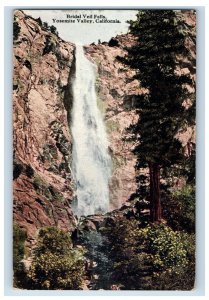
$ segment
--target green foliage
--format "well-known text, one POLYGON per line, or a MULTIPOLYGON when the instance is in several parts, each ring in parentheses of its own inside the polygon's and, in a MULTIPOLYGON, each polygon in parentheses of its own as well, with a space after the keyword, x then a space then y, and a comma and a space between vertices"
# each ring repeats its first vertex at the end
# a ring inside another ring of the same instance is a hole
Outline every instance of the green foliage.
POLYGON ((51 32, 52 33, 58 36, 59 34, 56 27, 52 25, 49 27, 49 28, 51 32))
POLYGON ((84 271, 83 254, 81 250, 71 250, 68 255, 61 255, 55 253, 47 252, 35 258, 30 271, 29 276, 35 289, 48 289, 52 290, 57 289, 81 289, 81 285, 83 280, 84 271))
POLYGON ((194 233, 195 231, 195 187, 191 185, 186 185, 185 187, 172 193, 163 199, 162 202, 164 210, 163 214, 166 219, 168 223, 173 229, 178 230, 186 230, 187 232, 194 233))
MULTIPOLYGON (((185 58, 193 64, 193 58, 189 50, 186 46, 186 39, 190 37, 189 30, 183 30, 186 26, 182 13, 174 10, 143 10, 138 12, 136 21, 130 21, 130 32, 136 37, 136 44, 130 48, 127 49, 128 53, 125 58, 119 58, 123 63, 136 71, 136 74, 133 79, 139 79, 141 87, 147 90, 146 94, 135 95, 134 107, 139 115, 139 120, 137 124, 131 128, 137 142, 134 152, 137 157, 136 169, 140 170, 148 166, 150 171, 153 176, 149 183, 150 193, 150 202, 152 207, 150 216, 151 220, 156 221, 160 220, 160 209, 159 176, 158 171, 166 168, 170 168, 185 161, 185 157, 181 142, 176 137, 177 133, 184 128, 195 125, 195 103, 193 90, 186 87, 195 87, 190 74, 186 75, 177 71, 180 65, 179 58, 185 58), (184 100, 190 98, 193 102, 189 109, 183 105, 184 100)), ((136 182, 145 190, 146 186, 141 184, 139 177, 136 182)))
POLYGON ((138 37, 138 44, 127 51, 129 52, 125 62, 132 68, 136 69, 137 75, 134 77, 140 80, 141 86, 148 89, 148 93, 139 97, 137 107, 140 112, 140 120, 135 128, 135 132, 138 133, 140 145, 134 150, 140 157, 140 162, 143 160, 147 162, 157 163, 162 166, 172 165, 183 157, 180 154, 181 144, 174 138, 179 129, 188 124, 184 112, 186 109, 182 106, 183 100, 191 95, 182 84, 192 84, 190 76, 180 75, 175 72, 177 64, 176 55, 188 56, 189 52, 184 45, 185 38, 180 29, 183 21, 177 18, 175 11, 169 10, 146 10, 138 13, 136 21, 130 23, 130 31, 138 37))
POLYGON ((107 120, 106 123, 107 133, 109 134, 115 131, 118 131, 120 127, 118 123, 116 121, 109 119, 111 120, 107 120))
POLYGON ((161 274, 157 273, 153 276, 152 280, 149 284, 149 289, 158 290, 191 290, 194 288, 195 276, 195 267, 194 263, 189 263, 188 266, 179 269, 178 273, 172 272, 171 270, 167 270, 161 273, 161 274))
POLYGON ((46 182, 45 182, 43 178, 36 174, 34 177, 33 184, 35 189, 39 191, 41 191, 47 188, 48 186, 46 182))
POLYGON ((45 196, 48 200, 53 201, 64 201, 64 197, 63 196, 56 188, 51 185, 48 184, 43 178, 36 174, 34 177, 33 184, 34 187, 38 194, 42 196, 45 196))
POLYGON ((27 237, 27 235, 25 231, 21 229, 19 225, 18 224, 14 224, 13 227, 13 267, 14 271, 17 271, 19 266, 20 261, 24 258, 24 252, 25 254, 24 245, 25 241, 27 237))
POLYGON ((107 107, 107 103, 104 101, 98 96, 97 97, 97 106, 100 111, 103 117, 105 115, 107 107))
POLYGON ((44 29, 51 32, 52 33, 58 36, 59 34, 56 27, 54 25, 48 26, 50 25, 46 22, 43 22, 43 25, 41 20, 40 19, 41 22, 39 22, 38 18, 37 20, 40 26, 42 25, 43 26, 43 30, 44 29))
POLYGON ((39 26, 43 26, 43 25, 42 21, 40 17, 37 17, 39 18, 35 19, 39 25, 39 26))
POLYGON ((22 265, 21 261, 24 257, 25 253, 25 241, 27 237, 27 235, 25 231, 21 229, 19 225, 18 224, 14 224, 13 227, 13 262, 14 282, 14 286, 20 286, 20 284, 22 280, 23 273, 22 272, 22 265))
POLYGON ((13 39, 14 41, 17 40, 21 29, 17 21, 16 22, 16 18, 14 18, 13 27, 13 39))
POLYGON ((147 267, 144 263, 147 259, 143 254, 140 255, 140 246, 138 242, 137 238, 140 232, 137 221, 129 221, 125 219, 118 222, 114 227, 109 229, 107 233, 109 240, 109 255, 112 262, 112 271, 111 278, 113 284, 121 285, 122 289, 129 289, 133 290, 136 289, 140 289, 141 285, 139 280, 140 276, 147 267))
POLYGON ((35 251, 36 255, 40 255, 47 252, 63 254, 67 253, 71 248, 72 250, 72 243, 70 235, 66 233, 62 230, 58 228, 54 227, 45 227, 40 229, 38 237, 38 246, 35 251))
POLYGON ((155 225, 151 226, 149 225, 145 228, 140 231, 139 238, 146 244, 146 248, 152 260, 153 270, 156 271, 161 271, 167 269, 173 270, 178 273, 178 267, 184 267, 188 264, 187 257, 187 251, 183 239, 186 235, 176 231, 176 232, 166 225, 161 224, 159 225, 155 225))
MULTIPOLYGON (((181 246, 186 252, 186 260, 183 259, 183 264, 171 268, 167 268, 160 272, 154 272, 152 280, 150 287, 151 289, 162 290, 190 290, 194 288, 195 278, 195 238, 194 234, 189 234, 182 232, 175 232, 179 237, 181 246)), ((180 247, 177 248, 180 250, 180 247)))
POLYGON ((159 289, 160 285, 162 289, 191 289, 194 284, 194 278, 195 244, 194 235, 190 235, 184 232, 174 231, 168 226, 164 224, 154 225, 148 225, 141 229, 136 221, 121 220, 108 234, 110 243, 109 255, 113 262, 111 278, 114 284, 120 285, 124 289, 159 289), (185 287, 184 283, 179 281, 180 276, 187 279, 188 288, 185 287), (190 269, 190 279, 187 278, 189 269, 190 269), (167 279, 163 286, 163 278, 167 279), (158 286, 158 279, 162 283, 158 286))
POLYGON ((45 46, 43 50, 43 55, 47 54, 51 52, 54 52, 56 48, 56 43, 52 37, 47 35, 46 37, 45 46))
POLYGON ((43 22, 43 28, 47 30, 48 30, 49 26, 47 22, 43 22))
POLYGON ((84 273, 84 261, 83 257, 84 251, 83 249, 72 248, 72 243, 69 234, 55 227, 47 227, 40 230, 38 238, 36 250, 34 252, 32 264, 28 275, 30 288, 33 289, 48 289, 52 290, 57 289, 81 289, 81 285, 83 281, 84 273))

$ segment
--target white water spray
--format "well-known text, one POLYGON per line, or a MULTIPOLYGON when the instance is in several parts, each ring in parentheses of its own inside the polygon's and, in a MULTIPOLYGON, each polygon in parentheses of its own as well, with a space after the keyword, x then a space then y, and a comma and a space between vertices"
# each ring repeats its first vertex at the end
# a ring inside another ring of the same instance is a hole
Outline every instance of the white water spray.
POLYGON ((73 97, 72 124, 73 148, 73 158, 72 167, 74 176, 76 181, 77 191, 77 202, 74 206, 74 211, 77 216, 85 215, 90 215, 98 213, 104 213, 108 211, 109 207, 109 191, 108 182, 111 175, 111 160, 108 151, 108 142, 105 130, 105 126, 100 112, 97 106, 97 100, 95 88, 95 66, 84 55, 83 47, 79 45, 76 48, 76 70, 75 79, 73 85, 73 97))

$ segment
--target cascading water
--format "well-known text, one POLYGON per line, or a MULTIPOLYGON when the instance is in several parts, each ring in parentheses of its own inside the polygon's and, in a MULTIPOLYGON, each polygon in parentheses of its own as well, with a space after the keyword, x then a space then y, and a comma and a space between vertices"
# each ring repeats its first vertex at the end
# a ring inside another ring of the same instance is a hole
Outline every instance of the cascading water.
POLYGON ((77 201, 73 208, 76 215, 79 216, 83 215, 85 216, 94 214, 107 212, 109 207, 109 191, 108 182, 111 175, 111 160, 108 151, 108 141, 102 116, 97 106, 97 100, 95 88, 95 77, 96 69, 94 64, 93 64, 85 57, 82 45, 77 45, 76 50, 76 72, 73 87, 73 96, 72 125, 71 129, 73 138, 73 153, 72 168, 77 188, 77 201))

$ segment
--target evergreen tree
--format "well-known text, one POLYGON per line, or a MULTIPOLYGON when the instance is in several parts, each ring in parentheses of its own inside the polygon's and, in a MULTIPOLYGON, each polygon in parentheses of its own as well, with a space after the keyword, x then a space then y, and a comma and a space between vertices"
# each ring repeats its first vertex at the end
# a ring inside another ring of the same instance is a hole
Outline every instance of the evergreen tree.
POLYGON ((161 217, 160 184, 160 176, 161 170, 172 166, 179 163, 183 160, 183 156, 182 145, 176 136, 179 131, 186 127, 194 121, 194 112, 193 105, 189 108, 183 105, 185 99, 191 98, 191 93, 188 86, 193 84, 190 74, 184 75, 180 71, 180 58, 186 57, 190 60, 190 53, 188 49, 185 45, 185 40, 188 36, 188 30, 183 19, 183 15, 180 11, 168 10, 145 10, 138 12, 136 21, 130 21, 130 31, 136 38, 136 44, 127 50, 128 52, 127 57, 119 59, 136 71, 134 78, 139 80, 141 87, 145 88, 146 92, 140 95, 136 96, 135 107, 139 115, 139 121, 132 129, 138 144, 134 151, 137 156, 137 160, 136 169, 149 167, 150 217, 152 222, 159 221, 161 217))

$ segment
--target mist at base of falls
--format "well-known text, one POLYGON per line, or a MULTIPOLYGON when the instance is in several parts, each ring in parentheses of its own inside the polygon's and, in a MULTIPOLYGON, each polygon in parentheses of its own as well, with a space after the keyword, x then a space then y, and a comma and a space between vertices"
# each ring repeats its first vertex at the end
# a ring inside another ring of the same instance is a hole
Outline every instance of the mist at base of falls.
POLYGON ((111 174, 111 160, 108 151, 108 142, 102 115, 97 106, 97 98, 95 89, 96 67, 85 57, 83 47, 80 45, 76 45, 76 72, 73 84, 73 98, 72 121, 71 129, 73 138, 72 169, 76 186, 76 200, 73 205, 74 212, 78 217, 83 216, 91 215, 99 213, 106 213, 109 209, 109 188, 108 184, 111 174))

